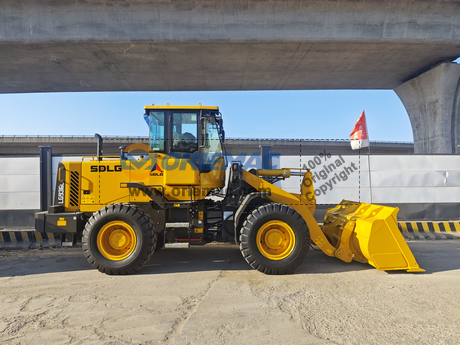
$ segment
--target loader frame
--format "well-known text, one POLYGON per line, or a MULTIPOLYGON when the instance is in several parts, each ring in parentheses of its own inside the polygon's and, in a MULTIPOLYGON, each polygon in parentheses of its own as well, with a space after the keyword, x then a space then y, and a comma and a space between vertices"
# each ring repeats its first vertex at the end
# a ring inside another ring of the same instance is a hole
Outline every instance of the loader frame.
POLYGON ((322 229, 313 217, 316 206, 312 175, 309 169, 296 168, 245 170, 241 161, 231 162, 227 169, 224 144, 225 134, 218 108, 202 106, 181 107, 169 106, 145 106, 145 117, 150 127, 150 145, 135 144, 125 149, 120 156, 103 156, 102 139, 98 134, 97 156, 86 157, 80 162, 61 162, 58 166, 54 203, 48 211, 36 213, 36 230, 42 232, 63 233, 74 241, 80 237, 85 255, 94 268, 108 274, 126 274, 135 272, 149 260, 155 250, 165 247, 186 247, 214 242, 233 242, 239 245, 244 258, 253 268, 268 274, 292 273, 305 259, 311 242, 327 255, 348 263, 353 260, 371 265, 380 270, 406 270, 410 272, 422 272, 397 227, 397 208, 346 201, 327 211, 322 229), (299 194, 289 193, 274 184, 292 176, 301 176, 302 180, 299 194), (147 158, 128 159, 124 156, 137 149, 142 149, 147 158), (179 153, 173 151, 179 147, 179 153))

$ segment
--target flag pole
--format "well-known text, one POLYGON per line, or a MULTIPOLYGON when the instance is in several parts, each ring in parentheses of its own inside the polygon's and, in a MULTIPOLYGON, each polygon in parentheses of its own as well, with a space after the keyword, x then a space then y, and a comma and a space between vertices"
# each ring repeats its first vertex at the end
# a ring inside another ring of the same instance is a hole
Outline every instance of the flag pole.
POLYGON ((368 153, 368 169, 369 179, 370 197, 370 202, 372 205, 373 200, 372 195, 372 191, 371 174, 370 156, 370 142, 369 140, 368 153))
POLYGON ((359 188, 359 195, 358 202, 361 203, 361 185, 361 147, 362 143, 360 140, 359 145, 359 152, 358 150, 359 156, 359 188))
POLYGON ((361 180, 361 150, 363 142, 368 148, 368 170, 369 178, 370 200, 372 204, 372 187, 371 178, 370 155, 370 145, 367 131, 367 127, 364 109, 357 122, 356 121, 355 126, 350 136, 352 150, 359 149, 359 169, 358 167, 359 173, 359 202, 361 202, 360 192, 361 180))

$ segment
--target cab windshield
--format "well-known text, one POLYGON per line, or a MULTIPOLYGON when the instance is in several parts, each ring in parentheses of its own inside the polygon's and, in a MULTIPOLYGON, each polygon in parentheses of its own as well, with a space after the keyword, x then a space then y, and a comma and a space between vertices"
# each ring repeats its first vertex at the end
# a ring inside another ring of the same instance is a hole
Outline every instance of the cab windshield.
POLYGON ((197 120, 199 116, 196 112, 192 113, 188 112, 183 113, 181 112, 172 112, 172 152, 190 152, 192 153, 198 151, 198 137, 197 132, 198 128, 198 124, 197 120))
POLYGON ((189 110, 163 110, 151 110, 148 115, 149 129, 149 145, 154 151, 166 153, 170 155, 177 155, 183 158, 188 158, 195 163, 200 171, 209 171, 213 169, 219 158, 224 156, 222 142, 223 135, 222 122, 217 111, 201 110, 197 111, 189 110))

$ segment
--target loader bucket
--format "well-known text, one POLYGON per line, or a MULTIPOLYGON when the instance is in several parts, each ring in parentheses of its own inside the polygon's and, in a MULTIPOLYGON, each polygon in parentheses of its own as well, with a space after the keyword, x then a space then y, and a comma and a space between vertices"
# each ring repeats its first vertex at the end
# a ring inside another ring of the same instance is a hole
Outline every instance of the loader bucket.
POLYGON ((418 265, 412 253, 398 228, 397 214, 400 209, 378 205, 354 202, 343 200, 340 204, 333 208, 327 210, 322 230, 330 242, 336 249, 335 256, 346 262, 354 260, 368 263, 379 270, 406 270, 410 272, 425 272, 418 265))

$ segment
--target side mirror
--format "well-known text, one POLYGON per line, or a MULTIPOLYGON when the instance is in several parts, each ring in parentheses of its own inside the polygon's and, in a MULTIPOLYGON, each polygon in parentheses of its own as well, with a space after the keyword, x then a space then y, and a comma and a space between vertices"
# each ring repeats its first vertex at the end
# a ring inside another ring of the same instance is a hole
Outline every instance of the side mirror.
POLYGON ((222 135, 221 133, 222 137, 222 142, 225 142, 225 130, 222 130, 222 135))

